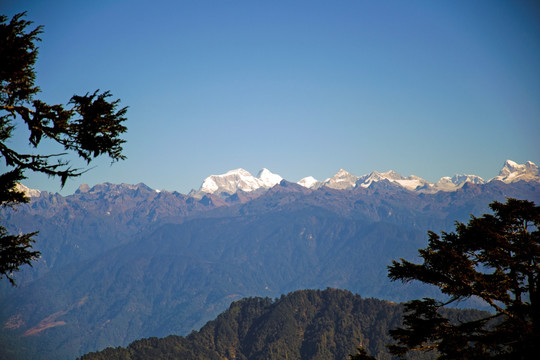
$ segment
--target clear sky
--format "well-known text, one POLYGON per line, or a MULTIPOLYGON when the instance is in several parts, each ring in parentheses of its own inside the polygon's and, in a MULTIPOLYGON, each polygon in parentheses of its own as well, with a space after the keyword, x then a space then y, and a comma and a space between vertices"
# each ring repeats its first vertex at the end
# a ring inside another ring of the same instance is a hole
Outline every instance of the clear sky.
MULTIPOLYGON (((81 177, 70 180, 61 192, 59 180, 30 174, 24 183, 30 187, 69 195, 82 183, 144 183, 153 188, 186 192, 199 187, 205 177, 242 167, 255 175, 263 166, 293 182, 310 175, 322 181, 343 168, 357 175, 392 169, 404 175, 414 174, 431 181, 458 173, 475 174, 488 179, 497 175, 505 160, 540 162, 540 4, 536 1, 362 1, 358 0, 216 1, 133 1, 47 1, 3 0, 0 9, 7 16, 27 10, 27 19, 45 27, 36 68, 41 99, 51 103, 66 103, 73 94, 83 94, 98 89, 109 90, 129 108, 125 149, 126 160, 111 166, 107 157, 94 162, 95 167, 81 177)), ((23 148, 28 140, 17 136, 11 144, 23 148)))

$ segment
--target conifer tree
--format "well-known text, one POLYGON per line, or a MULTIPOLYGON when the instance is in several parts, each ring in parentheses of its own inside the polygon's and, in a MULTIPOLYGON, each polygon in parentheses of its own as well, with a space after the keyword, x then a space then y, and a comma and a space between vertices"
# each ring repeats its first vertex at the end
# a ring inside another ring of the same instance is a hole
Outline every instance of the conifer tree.
POLYGON ((427 298, 406 303, 403 327, 389 332, 397 343, 389 347, 392 354, 402 357, 411 351, 418 350, 424 351, 437 350, 439 359, 529 359, 540 354, 540 208, 532 202, 524 200, 508 199, 506 203, 494 202, 489 206, 495 214, 484 214, 481 218, 472 217, 468 224, 457 223, 455 232, 438 235, 430 231, 428 247, 418 250, 423 263, 415 264, 402 259, 398 262, 394 261, 389 268, 389 279, 407 282, 415 280, 436 286, 447 298, 446 302, 427 298), (479 298, 492 308, 492 314, 476 321, 453 324, 438 311, 444 306, 474 297, 479 298))
MULTIPOLYGON (((118 109, 119 100, 109 101, 110 93, 97 91, 83 95, 74 95, 66 105, 50 105, 36 98, 40 90, 35 84, 35 71, 34 66, 37 59, 39 35, 43 30, 42 26, 27 29, 33 23, 24 19, 25 13, 20 13, 9 19, 5 16, 0 16, 0 158, 5 166, 0 175, 0 207, 13 206, 29 201, 24 193, 17 187, 17 183, 25 178, 25 171, 32 171, 59 178, 63 187, 67 179, 81 175, 86 169, 71 168, 67 156, 74 153, 89 164, 95 158, 101 155, 108 155, 113 162, 126 158, 122 153, 122 144, 126 141, 119 137, 128 129, 122 124, 125 120, 126 107, 118 109), (28 151, 15 150, 9 144, 16 126, 28 130, 28 151), (44 141, 56 142, 62 146, 66 152, 49 154, 38 153, 37 146, 44 141)), ((21 265, 29 264, 40 256, 39 252, 32 250, 33 237, 36 233, 17 235, 8 235, 5 227, 0 226, 0 279, 5 276, 15 286, 12 272, 18 270, 21 265)))

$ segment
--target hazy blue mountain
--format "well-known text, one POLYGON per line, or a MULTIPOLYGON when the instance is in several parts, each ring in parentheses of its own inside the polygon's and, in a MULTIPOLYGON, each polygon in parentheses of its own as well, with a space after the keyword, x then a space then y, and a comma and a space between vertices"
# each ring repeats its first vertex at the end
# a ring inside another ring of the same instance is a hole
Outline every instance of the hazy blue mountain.
POLYGON ((415 259, 417 249, 426 246, 426 230, 451 230, 455 220, 467 221, 470 213, 478 215, 487 212, 489 202, 512 197, 540 202, 539 183, 521 181, 510 183, 495 180, 485 184, 466 183, 456 191, 431 194, 410 191, 384 178, 368 186, 345 190, 322 187, 315 190, 284 181, 256 197, 240 191, 226 198, 208 194, 198 199, 177 193, 157 192, 143 185, 124 185, 103 184, 66 197, 44 193, 14 213, 3 209, 1 215, 14 231, 41 230, 36 247, 44 254, 35 269, 26 271, 20 278, 20 287, 15 289, 3 288, 0 299, 0 345, 5 359, 18 358, 68 359, 110 346, 125 346, 138 338, 174 334, 184 335, 198 328, 228 307, 232 301, 251 296, 275 297, 297 289, 345 288, 365 296, 397 301, 431 294, 428 289, 414 285, 390 284, 386 277, 386 266, 395 258, 415 259))
MULTIPOLYGON (((90 258, 120 244, 128 242, 148 229, 160 223, 181 221, 190 214, 204 212, 214 207, 211 202, 194 199, 176 192, 157 192, 143 184, 134 185, 105 183, 89 188, 83 184, 75 194, 64 197, 58 194, 43 192, 37 197, 32 197, 31 203, 22 205, 14 211, 10 209, 0 209, 0 217, 9 231, 26 233, 39 230, 35 246, 42 254, 42 258, 31 268, 27 267, 15 275, 19 284, 40 276, 52 269, 90 258)), ((9 284, 2 282, 0 288, 3 292, 11 290, 9 284)))

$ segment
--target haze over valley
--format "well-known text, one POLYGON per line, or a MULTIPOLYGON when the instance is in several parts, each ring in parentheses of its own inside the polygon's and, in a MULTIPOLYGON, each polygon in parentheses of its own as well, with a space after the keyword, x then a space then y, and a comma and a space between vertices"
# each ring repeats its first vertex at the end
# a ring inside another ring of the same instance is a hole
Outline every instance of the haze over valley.
POLYGON ((426 230, 447 231, 452 229, 455 221, 467 221, 469 215, 488 212, 488 203, 510 197, 540 201, 540 178, 536 164, 505 161, 498 177, 485 181, 473 175, 448 177, 451 187, 435 192, 436 185, 412 176, 406 178, 392 171, 358 176, 341 171, 319 185, 308 187, 286 181, 266 170, 257 178, 241 170, 207 178, 199 190, 190 195, 152 189, 144 185, 111 184, 83 185, 71 196, 28 190, 33 200, 16 211, 3 209, 1 215, 10 225, 10 232, 25 232, 40 228, 35 247, 42 253, 35 265, 16 274, 18 289, 2 283, 1 312, 3 346, 16 353, 39 354, 43 358, 70 358, 110 346, 127 345, 138 338, 173 334, 184 335, 198 329, 228 307, 232 301, 252 296, 277 297, 298 289, 345 288, 361 295, 399 302, 420 296, 434 296, 432 289, 416 284, 399 284, 388 281, 386 266, 399 257, 415 260, 417 250, 427 244, 426 230), (212 192, 204 192, 211 180, 219 186, 212 192), (419 185, 410 190, 411 180, 419 185))

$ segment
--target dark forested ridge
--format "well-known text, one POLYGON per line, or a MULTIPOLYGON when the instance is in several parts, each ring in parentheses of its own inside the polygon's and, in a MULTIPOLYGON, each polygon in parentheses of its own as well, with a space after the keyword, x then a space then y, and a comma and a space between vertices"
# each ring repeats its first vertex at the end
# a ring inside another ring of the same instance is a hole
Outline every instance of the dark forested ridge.
POLYGON ((36 245, 42 256, 35 269, 26 269, 17 280, 19 288, 0 288, 0 343, 3 359, 72 359, 83 354, 113 346, 125 346, 137 339, 172 334, 185 335, 202 326, 228 307, 232 301, 251 296, 274 297, 299 289, 343 288, 365 296, 397 301, 432 295, 428 289, 410 284, 405 286, 388 282, 386 266, 394 259, 403 258, 414 260, 427 241, 426 230, 450 230, 455 220, 466 221, 471 213, 486 213, 490 202, 511 197, 540 202, 538 183, 522 181, 510 184, 495 181, 484 185, 469 184, 452 193, 420 194, 401 189, 383 181, 369 187, 346 191, 325 188, 310 190, 285 181, 257 197, 239 196, 226 199, 212 196, 198 199, 176 193, 157 192, 144 186, 102 184, 67 197, 45 193, 14 213, 4 208, 1 216, 9 222, 12 232, 41 229, 36 245))
MULTIPOLYGON (((268 298, 248 298, 235 302, 224 312, 197 331, 185 337, 171 336, 164 338, 151 338, 138 340, 123 348, 108 348, 100 352, 87 354, 79 358, 83 360, 176 359, 194 360, 227 359, 249 360, 276 359, 347 359, 348 355, 355 353, 357 348, 361 346, 378 359, 392 359, 386 350, 386 346, 391 340, 387 332, 401 323, 402 306, 398 304, 370 298, 365 299, 348 291, 331 289, 323 290, 303 290, 294 292, 273 301, 268 298)), ((463 321, 477 318, 482 313, 478 311, 466 310, 449 310, 449 317, 463 321)), ((430 355, 418 354, 410 359, 431 359, 430 355)))

